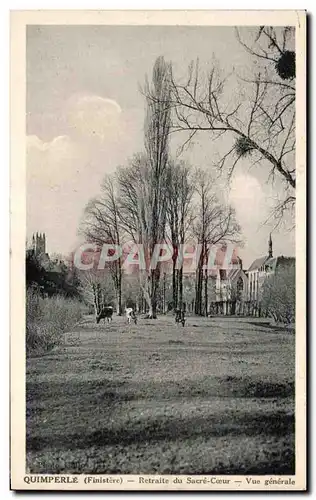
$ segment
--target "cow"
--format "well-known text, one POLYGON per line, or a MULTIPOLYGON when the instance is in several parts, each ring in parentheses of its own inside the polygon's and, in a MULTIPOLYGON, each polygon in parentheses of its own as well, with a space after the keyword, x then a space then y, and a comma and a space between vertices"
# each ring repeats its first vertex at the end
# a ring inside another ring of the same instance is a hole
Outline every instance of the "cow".
POLYGON ((186 322, 185 314, 184 310, 176 309, 175 314, 175 321, 177 324, 181 323, 184 328, 185 325, 185 320, 186 322))
POLYGON ((131 322, 131 320, 133 320, 135 325, 137 324, 137 318, 135 313, 133 309, 134 308, 126 308, 125 310, 128 323, 130 324, 131 322))
POLYGON ((113 307, 111 306, 106 306, 102 308, 96 316, 96 322, 97 324, 102 320, 100 319, 104 319, 104 324, 106 318, 108 322, 112 321, 113 311, 113 307))

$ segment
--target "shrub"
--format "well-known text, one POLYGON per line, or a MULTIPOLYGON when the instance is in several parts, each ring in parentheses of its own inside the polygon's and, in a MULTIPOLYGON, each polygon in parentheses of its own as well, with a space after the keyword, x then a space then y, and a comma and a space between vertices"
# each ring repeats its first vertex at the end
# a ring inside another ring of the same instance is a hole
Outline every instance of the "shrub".
POLYGON ((26 350, 27 354, 38 352, 45 352, 62 343, 63 333, 70 329, 82 316, 82 308, 80 302, 74 299, 69 299, 59 296, 48 298, 41 297, 37 291, 32 289, 28 289, 26 295, 26 350))
POLYGON ((277 322, 289 324, 295 321, 295 264, 289 264, 277 270, 275 274, 267 278, 263 285, 262 302, 262 307, 267 316, 272 317, 277 322))

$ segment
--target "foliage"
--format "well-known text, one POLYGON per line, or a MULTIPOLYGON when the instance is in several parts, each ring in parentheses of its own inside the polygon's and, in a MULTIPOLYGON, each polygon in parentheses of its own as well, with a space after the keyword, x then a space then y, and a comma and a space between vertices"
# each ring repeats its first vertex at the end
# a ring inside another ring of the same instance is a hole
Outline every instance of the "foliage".
POLYGON ((32 250, 27 250, 25 260, 26 282, 27 287, 35 287, 40 290, 43 296, 48 296, 61 295, 67 297, 75 297, 79 298, 79 279, 76 267, 68 266, 63 260, 49 259, 44 263, 42 254, 37 254, 32 250))
POLYGON ((254 149, 253 145, 249 139, 244 137, 241 137, 236 140, 235 145, 235 151, 238 157, 244 157, 251 153, 254 149))
POLYGON ((294 78, 296 69, 295 66, 295 52, 293 51, 285 51, 280 57, 276 64, 276 70, 279 76, 284 80, 286 80, 294 78))
POLYGON ((45 284, 46 271, 42 265, 39 256, 35 252, 31 250, 27 250, 26 253, 25 265, 26 279, 26 285, 29 286, 33 285, 36 283, 38 287, 43 288, 45 284))
POLYGON ((56 346, 61 344, 63 339, 62 334, 70 329, 81 319, 82 313, 82 306, 78 300, 67 298, 61 296, 47 297, 45 298, 41 297, 37 290, 33 288, 28 288, 26 292, 26 350, 27 354, 36 353, 41 353, 49 351, 56 346))
POLYGON ((277 322, 289 324, 295 322, 295 266, 291 260, 276 270, 275 274, 267 277, 263 285, 262 296, 262 308, 265 313, 277 322))

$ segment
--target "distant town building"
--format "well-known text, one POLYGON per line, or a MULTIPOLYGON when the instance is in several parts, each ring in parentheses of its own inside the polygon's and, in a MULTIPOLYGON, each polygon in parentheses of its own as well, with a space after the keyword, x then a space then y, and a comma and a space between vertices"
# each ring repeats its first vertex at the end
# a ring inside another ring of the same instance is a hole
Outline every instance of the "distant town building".
POLYGON ((30 247, 29 250, 35 254, 40 261, 42 266, 47 269, 50 265, 50 259, 49 255, 46 251, 46 237, 45 233, 40 233, 36 232, 36 234, 34 233, 32 237, 31 249, 30 247))
POLYGON ((222 310, 223 314, 230 314, 229 303, 234 302, 240 302, 246 300, 247 296, 248 279, 243 269, 243 264, 241 258, 234 253, 226 268, 223 269, 221 259, 216 260, 215 263, 216 269, 211 270, 211 278, 213 282, 213 291, 214 289, 213 297, 218 304, 222 304, 222 310))
POLYGON ((210 271, 209 276, 211 284, 210 297, 210 305, 215 314, 245 314, 256 315, 260 314, 260 307, 261 295, 263 284, 268 277, 286 266, 295 264, 295 258, 281 256, 273 257, 273 248, 272 237, 270 233, 268 243, 268 254, 254 260, 248 270, 243 270, 242 260, 237 255, 233 255, 228 265, 224 266, 222 259, 216 259, 214 268, 210 271))
POLYGON ((246 273, 248 277, 248 300, 257 302, 260 301, 261 297, 262 286, 266 278, 270 275, 275 273, 277 269, 285 266, 291 264, 295 263, 295 257, 285 257, 283 256, 273 257, 273 252, 272 237, 270 233, 268 244, 268 255, 259 258, 254 261, 251 265, 246 273))
POLYGON ((46 237, 45 233, 41 234, 41 233, 36 232, 36 234, 33 234, 32 239, 32 248, 37 255, 46 253, 46 237))

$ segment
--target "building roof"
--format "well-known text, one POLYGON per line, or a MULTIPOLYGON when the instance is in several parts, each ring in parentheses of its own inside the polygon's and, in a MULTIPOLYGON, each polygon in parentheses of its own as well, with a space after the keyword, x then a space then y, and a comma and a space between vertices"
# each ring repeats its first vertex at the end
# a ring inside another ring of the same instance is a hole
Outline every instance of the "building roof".
POLYGON ((265 256, 267 257, 262 257, 257 259, 252 263, 247 272, 259 269, 262 265, 269 267, 271 271, 275 272, 277 267, 283 267, 287 265, 291 264, 295 262, 295 257, 286 257, 282 256, 274 257, 269 257, 265 256))
POLYGON ((254 261, 251 265, 248 270, 248 272, 251 271, 259 269, 269 258, 268 256, 264 256, 264 257, 259 258, 254 261))

